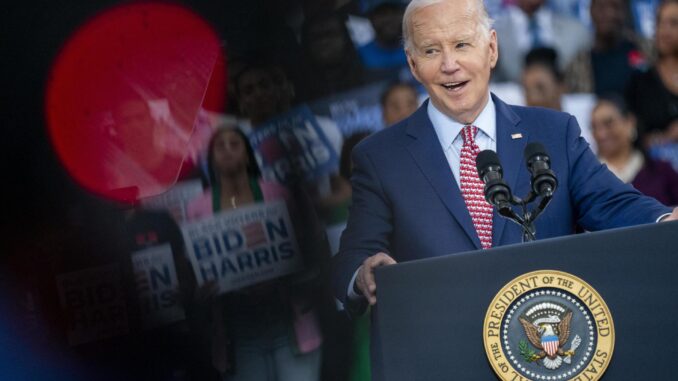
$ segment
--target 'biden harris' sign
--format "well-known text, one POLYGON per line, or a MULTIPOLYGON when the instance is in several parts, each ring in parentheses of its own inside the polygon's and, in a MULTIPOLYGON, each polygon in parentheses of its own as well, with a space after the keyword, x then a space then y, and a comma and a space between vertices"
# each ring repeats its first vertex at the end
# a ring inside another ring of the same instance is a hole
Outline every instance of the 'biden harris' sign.
MULTIPOLYGON (((338 154, 322 126, 307 106, 302 105, 255 128, 249 135, 249 141, 252 146, 265 179, 274 180, 286 184, 299 176, 309 181, 315 180, 336 170, 338 163, 338 154)), ((326 125, 326 129, 332 128, 326 125)))
POLYGON ((65 313, 68 326, 67 331, 68 343, 73 346, 127 334, 129 330, 126 304, 118 264, 111 264, 58 275, 56 278, 61 305, 65 313))
POLYGON ((147 329, 171 323, 185 319, 185 312, 177 297, 177 292, 179 284, 171 247, 169 243, 137 251, 132 254, 132 263, 142 325, 147 329))
POLYGON ((303 263, 295 238, 293 227, 284 201, 260 203, 230 211, 217 213, 212 217, 194 222, 183 224, 181 229, 185 240, 188 256, 191 262, 199 285, 213 280, 218 284, 220 293, 238 289, 249 286, 301 270, 303 263))

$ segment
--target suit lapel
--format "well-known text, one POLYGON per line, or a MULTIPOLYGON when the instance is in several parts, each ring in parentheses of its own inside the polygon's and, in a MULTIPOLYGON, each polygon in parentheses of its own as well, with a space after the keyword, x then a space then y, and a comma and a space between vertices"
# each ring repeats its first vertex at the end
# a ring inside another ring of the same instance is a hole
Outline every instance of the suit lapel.
POLYGON ((427 114, 428 101, 427 100, 409 120, 406 133, 413 138, 407 148, 416 163, 430 183, 443 203, 462 228, 477 249, 481 249, 481 244, 474 227, 469 213, 453 175, 432 124, 427 114))
MULTIPOLYGON (((528 140, 527 131, 519 125, 520 119, 505 103, 492 94, 495 105, 497 122, 496 123, 497 147, 497 152, 503 167, 504 179, 512 190, 515 190, 521 168, 524 166, 523 153, 528 140)), ((507 220, 499 215, 495 212, 493 219, 493 244, 499 245, 507 220)))

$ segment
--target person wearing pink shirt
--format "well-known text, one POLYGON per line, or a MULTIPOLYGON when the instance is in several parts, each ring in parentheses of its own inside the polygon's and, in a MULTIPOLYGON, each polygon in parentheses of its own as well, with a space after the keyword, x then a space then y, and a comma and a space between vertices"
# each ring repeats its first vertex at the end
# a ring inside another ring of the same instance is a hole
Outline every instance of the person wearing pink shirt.
MULTIPOLYGON (((205 333, 210 336, 213 366, 229 381, 250 380, 317 380, 319 376, 322 338, 313 304, 299 290, 299 285, 288 279, 276 279, 218 296, 215 283, 207 283, 198 289, 198 296, 203 302, 203 306, 211 310, 211 321, 205 333)), ((187 214, 189 221, 209 217, 215 213, 256 203, 283 200, 288 201, 288 209, 293 209, 289 192, 278 183, 262 180, 252 149, 243 133, 235 128, 217 129, 208 144, 208 168, 211 187, 187 206, 187 214)))

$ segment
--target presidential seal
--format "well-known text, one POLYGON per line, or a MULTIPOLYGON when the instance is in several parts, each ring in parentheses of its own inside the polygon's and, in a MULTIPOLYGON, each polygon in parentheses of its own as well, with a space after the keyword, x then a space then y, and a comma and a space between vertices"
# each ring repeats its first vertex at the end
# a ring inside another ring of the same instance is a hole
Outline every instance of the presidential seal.
POLYGON ((483 331, 486 354, 496 374, 503 380, 517 381, 538 380, 557 380, 594 381, 600 379, 610 362, 614 346, 614 326, 609 309, 599 294, 587 283, 575 276, 564 272, 548 270, 541 270, 519 276, 504 286, 494 298, 486 314, 483 331))

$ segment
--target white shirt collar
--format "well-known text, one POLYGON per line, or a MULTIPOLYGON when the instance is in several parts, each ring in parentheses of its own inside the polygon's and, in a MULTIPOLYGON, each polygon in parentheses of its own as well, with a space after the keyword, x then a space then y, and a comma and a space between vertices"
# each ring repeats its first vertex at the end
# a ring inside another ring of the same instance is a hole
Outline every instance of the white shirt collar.
MULTIPOLYGON (((444 114, 436 108, 430 100, 428 101, 427 112, 436 133, 444 150, 447 150, 452 144, 466 124, 462 124, 456 121, 452 118, 444 114)), ((476 119, 472 124, 477 127, 494 142, 496 141, 496 112, 494 103, 490 94, 488 96, 488 101, 483 109, 476 119)))

